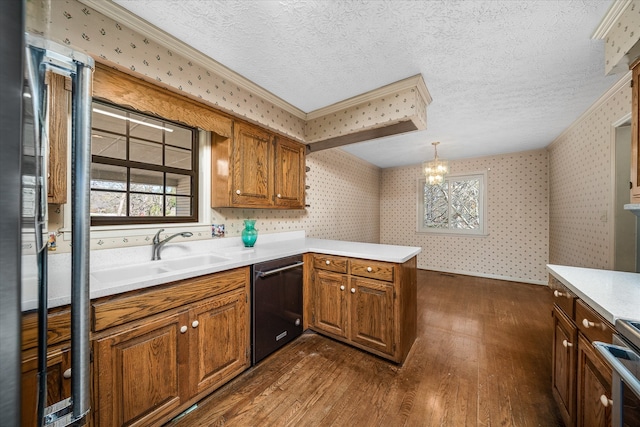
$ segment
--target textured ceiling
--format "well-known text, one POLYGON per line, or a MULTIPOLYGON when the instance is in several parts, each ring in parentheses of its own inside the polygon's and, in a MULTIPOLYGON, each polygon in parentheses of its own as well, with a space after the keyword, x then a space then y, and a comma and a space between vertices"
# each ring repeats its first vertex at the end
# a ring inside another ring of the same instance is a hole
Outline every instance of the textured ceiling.
POLYGON ((591 39, 591 35, 609 8, 611 1, 577 1, 559 0, 537 1, 409 1, 387 0, 372 1, 130 0, 113 0, 118 4, 304 111, 309 112, 416 74, 422 74, 433 99, 427 113, 427 130, 346 146, 346 150, 380 167, 414 164, 433 157, 431 142, 440 140, 439 155, 450 160, 520 151, 545 147, 602 95, 620 76, 604 77, 604 41, 591 39))

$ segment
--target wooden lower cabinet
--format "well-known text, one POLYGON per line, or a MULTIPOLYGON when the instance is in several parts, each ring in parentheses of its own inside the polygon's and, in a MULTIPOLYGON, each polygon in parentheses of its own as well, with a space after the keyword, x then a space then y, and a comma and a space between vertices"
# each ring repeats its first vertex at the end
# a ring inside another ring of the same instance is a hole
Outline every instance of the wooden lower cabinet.
POLYGON ((223 384, 248 367, 249 350, 249 325, 247 321, 249 314, 245 291, 239 290, 206 301, 198 305, 191 310, 190 357, 189 370, 190 374, 191 394, 196 395, 216 388, 223 384))
POLYGON ((415 257, 403 264, 386 263, 374 261, 314 254, 306 254, 305 263, 310 270, 306 275, 309 281, 307 303, 309 307, 307 315, 311 317, 309 325, 312 329, 398 363, 403 363, 416 337, 417 314, 416 297, 416 262, 415 257))
POLYGON ((577 397, 577 427, 611 427, 611 369, 601 358, 588 340, 579 333, 578 342, 577 397))
POLYGON ((576 391, 576 366, 577 344, 577 328, 573 323, 560 308, 556 306, 553 310, 554 332, 552 355, 552 392, 560 411, 566 427, 574 426, 575 417, 576 391))
MULTIPOLYGON (((70 366, 70 344, 67 342, 62 344, 48 349, 47 364, 47 401, 46 405, 49 406, 70 397, 71 391, 70 366)), ((21 425, 31 427, 38 426, 37 419, 38 368, 37 353, 37 349, 35 348, 23 353, 22 368, 22 384, 21 397, 22 401, 21 414, 21 425)))
POLYGON ((351 278, 350 292, 351 340, 356 343, 389 354, 393 354, 394 348, 393 332, 394 318, 394 292, 393 285, 389 283, 365 278, 351 278))
POLYGON ((348 278, 346 275, 320 270, 316 270, 314 275, 313 294, 313 325, 318 330, 330 333, 336 336, 347 337, 347 320, 348 316, 347 301, 347 294, 348 278))
POLYGON ((94 409, 96 424, 102 426, 135 426, 150 425, 161 420, 163 416, 181 406, 188 390, 188 383, 184 373, 188 368, 188 337, 179 331, 188 321, 188 312, 178 312, 151 322, 145 322, 123 331, 94 341, 94 375, 97 387, 97 401, 94 409))
MULTIPOLYGON (((130 314, 129 309, 138 301, 153 301, 153 295, 158 297, 158 305, 166 304, 169 298, 178 298, 193 291, 194 286, 210 289, 218 285, 224 293, 192 302, 121 325, 115 317, 113 323, 119 325, 100 332, 93 340, 94 364, 94 405, 94 426, 140 426, 161 425, 249 367, 249 312, 248 307, 249 269, 202 278, 190 279, 161 290, 148 292, 138 298, 134 295, 108 300, 98 307, 106 313, 110 311, 130 314)), ((144 303, 141 309, 152 307, 144 303)))

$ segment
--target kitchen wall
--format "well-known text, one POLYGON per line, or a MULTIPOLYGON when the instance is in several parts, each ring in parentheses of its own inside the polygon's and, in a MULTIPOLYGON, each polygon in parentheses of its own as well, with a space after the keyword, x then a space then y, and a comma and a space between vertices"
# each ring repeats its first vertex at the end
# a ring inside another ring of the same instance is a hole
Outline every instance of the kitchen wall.
POLYGON ((417 181, 421 173, 421 165, 384 169, 382 175, 380 214, 381 228, 380 243, 420 246, 424 249, 418 256, 418 268, 543 284, 547 282, 545 267, 549 255, 548 192, 548 159, 546 149, 512 154, 455 161, 450 162, 451 174, 488 171, 488 235, 483 237, 471 237, 448 235, 439 235, 416 232, 417 216, 417 181))
MULTIPOLYGON (((49 26, 40 30, 55 41, 86 52, 106 63, 161 86, 169 87, 235 115, 243 117, 299 139, 303 138, 305 122, 255 94, 247 93, 209 70, 163 47, 156 41, 138 33, 74 0, 56 0, 52 5, 49 26)), ((380 169, 339 149, 333 149, 309 154, 306 162, 310 170, 307 174, 307 202, 309 206, 305 211, 279 210, 221 209, 212 211, 212 224, 225 224, 226 236, 238 236, 243 228, 243 218, 257 219, 256 227, 261 234, 305 229, 308 236, 367 242, 379 242, 379 191, 380 169)), ((148 245, 159 227, 143 229, 115 231, 91 238, 91 249, 148 245)), ((61 232, 64 227, 64 210, 62 206, 49 205, 49 228, 56 236, 56 252, 70 252, 69 234, 61 232)), ((210 226, 189 227, 194 234, 193 239, 211 238, 210 226)), ((30 2, 30 8, 40 3, 30 2)))
POLYGON ((603 269, 612 269, 613 237, 613 228, 611 222, 613 217, 612 156, 612 145, 615 140, 615 129, 613 125, 628 116, 631 110, 631 90, 629 86, 630 74, 627 74, 549 146, 549 192, 550 212, 549 216, 550 238, 549 263, 603 269))

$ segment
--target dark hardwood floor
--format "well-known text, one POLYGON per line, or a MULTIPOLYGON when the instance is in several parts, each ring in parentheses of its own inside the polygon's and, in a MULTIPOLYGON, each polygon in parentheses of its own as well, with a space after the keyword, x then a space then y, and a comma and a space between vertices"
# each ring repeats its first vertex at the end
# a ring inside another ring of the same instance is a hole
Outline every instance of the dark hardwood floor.
POLYGON ((171 426, 478 426, 563 426, 551 394, 551 344, 552 340, 551 295, 547 287, 418 270, 418 337, 404 365, 399 366, 314 333, 307 333, 200 402, 197 409, 172 422, 171 426))

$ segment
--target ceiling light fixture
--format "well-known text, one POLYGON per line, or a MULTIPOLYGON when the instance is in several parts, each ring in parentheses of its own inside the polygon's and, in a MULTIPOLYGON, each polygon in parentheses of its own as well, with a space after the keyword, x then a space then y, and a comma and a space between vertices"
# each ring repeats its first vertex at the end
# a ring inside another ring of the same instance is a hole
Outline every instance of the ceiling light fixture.
POLYGON ((435 152, 434 160, 427 162, 423 162, 423 170, 426 180, 429 185, 437 185, 441 184, 444 180, 445 175, 449 173, 449 168, 448 161, 438 159, 437 146, 441 142, 432 142, 435 152))
POLYGON ((93 112, 120 119, 125 120, 142 125, 157 129, 163 130, 169 132, 173 132, 173 129, 168 128, 161 126, 145 122, 113 113, 104 110, 93 108, 93 112))

